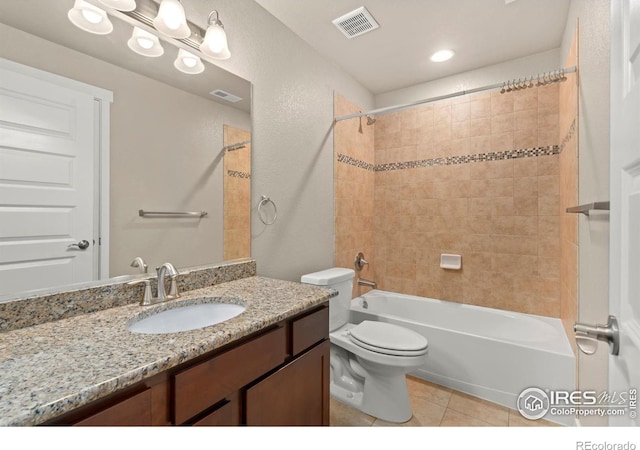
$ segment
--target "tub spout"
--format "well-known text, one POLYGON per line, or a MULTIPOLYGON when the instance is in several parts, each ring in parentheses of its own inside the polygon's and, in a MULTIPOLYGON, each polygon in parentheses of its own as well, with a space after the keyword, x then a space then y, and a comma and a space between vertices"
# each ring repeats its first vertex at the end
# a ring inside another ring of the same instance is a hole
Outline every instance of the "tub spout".
POLYGON ((377 283, 373 281, 367 280, 362 278, 358 278, 357 283, 359 284, 357 285, 369 287, 375 289, 377 289, 377 283))

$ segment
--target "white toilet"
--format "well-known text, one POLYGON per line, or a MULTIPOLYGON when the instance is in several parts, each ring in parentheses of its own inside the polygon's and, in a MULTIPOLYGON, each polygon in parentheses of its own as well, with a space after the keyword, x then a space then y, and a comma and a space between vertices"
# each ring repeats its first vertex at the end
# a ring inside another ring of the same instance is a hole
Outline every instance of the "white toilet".
POLYGON ((344 268, 332 268, 326 270, 305 275, 301 279, 302 283, 328 287, 338 291, 338 295, 330 299, 330 331, 331 352, 330 357, 331 373, 330 392, 333 397, 372 416, 391 422, 401 423, 411 419, 412 415, 405 375, 411 370, 423 365, 427 356, 428 343, 426 338, 418 333, 403 327, 383 322, 365 321, 359 324, 349 323, 354 270, 344 268))

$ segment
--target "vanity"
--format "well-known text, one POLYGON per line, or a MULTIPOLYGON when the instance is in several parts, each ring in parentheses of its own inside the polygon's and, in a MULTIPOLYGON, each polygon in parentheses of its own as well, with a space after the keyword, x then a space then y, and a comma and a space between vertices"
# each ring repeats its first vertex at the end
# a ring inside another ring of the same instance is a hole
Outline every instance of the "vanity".
MULTIPOLYGON (((329 424, 329 381, 328 300, 335 292, 313 286, 255 276, 250 266, 247 276, 227 281, 224 276, 214 275, 223 282, 181 292, 181 298, 167 301, 188 303, 204 297, 213 301, 230 299, 246 308, 242 313, 226 321, 203 328, 179 332, 156 334, 133 333, 127 327, 147 306, 140 306, 137 287, 131 288, 131 297, 122 300, 126 304, 6 331, 0 335, 0 425, 61 425, 110 426, 183 425, 204 426, 259 425, 276 426, 329 424)), ((238 270, 233 263, 210 270, 238 270)), ((195 279, 207 278, 196 274, 195 279)))

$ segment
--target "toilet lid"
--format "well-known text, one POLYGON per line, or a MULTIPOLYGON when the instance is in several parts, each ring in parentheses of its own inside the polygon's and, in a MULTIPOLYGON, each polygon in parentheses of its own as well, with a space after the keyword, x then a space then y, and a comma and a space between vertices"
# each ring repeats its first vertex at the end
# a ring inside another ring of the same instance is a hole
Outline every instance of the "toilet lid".
POLYGON ((425 354, 428 346, 428 342, 426 338, 415 331, 396 325, 382 322, 368 321, 364 321, 350 330, 350 339, 357 345, 366 349, 380 353, 399 356, 419 356, 425 354))

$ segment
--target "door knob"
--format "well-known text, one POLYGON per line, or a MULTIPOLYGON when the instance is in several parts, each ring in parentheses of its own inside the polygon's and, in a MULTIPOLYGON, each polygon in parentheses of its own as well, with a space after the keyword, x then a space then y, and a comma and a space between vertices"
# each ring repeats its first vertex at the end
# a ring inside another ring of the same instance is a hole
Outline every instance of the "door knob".
POLYGON ((609 315, 607 325, 592 325, 580 323, 575 323, 574 330, 578 346, 584 353, 591 354, 595 353, 594 340, 600 340, 609 343, 611 355, 619 355, 620 340, 618 323, 615 316, 609 315))
POLYGON ((81 240, 80 242, 68 245, 68 248, 74 247, 78 247, 79 249, 84 250, 88 248, 90 244, 87 240, 81 240))

